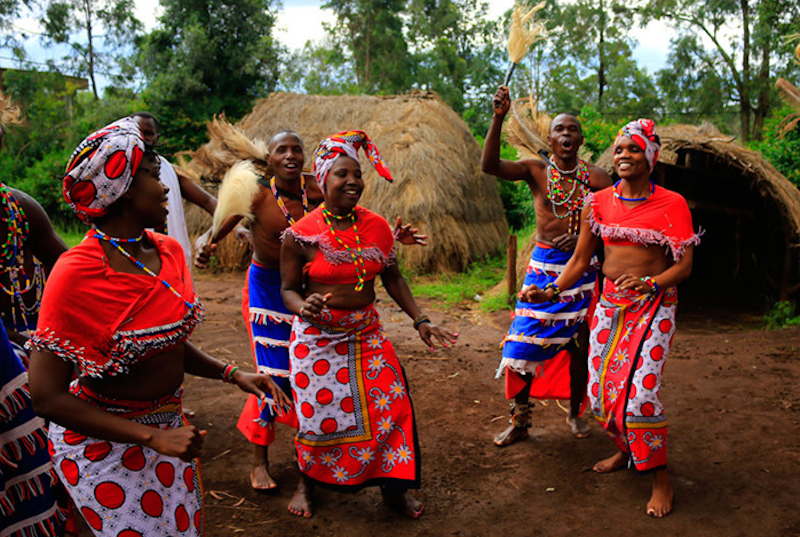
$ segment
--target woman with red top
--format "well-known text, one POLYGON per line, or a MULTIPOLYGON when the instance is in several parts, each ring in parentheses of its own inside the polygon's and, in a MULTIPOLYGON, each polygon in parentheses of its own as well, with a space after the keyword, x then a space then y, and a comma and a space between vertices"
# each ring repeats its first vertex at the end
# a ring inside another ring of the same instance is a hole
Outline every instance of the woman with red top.
POLYGON ((420 488, 420 457, 413 411, 403 370, 375 309, 375 278, 379 275, 388 293, 413 320, 422 340, 433 350, 434 338, 445 346, 456 343, 457 334, 432 324, 416 303, 396 264, 393 232, 384 218, 357 205, 364 188, 357 150, 362 148, 380 175, 388 180, 392 178, 371 140, 361 130, 337 134, 322 141, 315 152, 314 169, 326 202, 287 230, 281 252, 282 295, 287 308, 295 314, 290 345, 291 380, 299 422, 296 447, 302 479, 288 509, 297 516, 312 516, 311 493, 315 485, 350 492, 374 485, 381 486, 385 504, 415 519, 422 514, 423 505, 406 493, 409 488, 420 488))
POLYGON ((674 332, 678 284, 691 274, 694 245, 699 244, 699 234, 694 233, 688 205, 681 195, 655 185, 650 177, 657 160, 660 143, 651 120, 641 119, 629 123, 620 130, 614 145, 614 164, 620 179, 614 186, 596 193, 583 210, 581 231, 575 252, 560 277, 544 289, 528 288, 521 291, 522 299, 534 302, 553 300, 562 289, 569 288, 588 266, 599 240, 603 240, 605 257, 602 268, 605 278, 603 292, 590 325, 589 376, 589 395, 593 413, 619 449, 618 453, 594 465, 595 472, 605 473, 633 465, 639 472, 653 472, 652 494, 646 508, 647 515, 665 517, 672 509, 673 492, 669 482, 666 457, 667 421, 659 396, 663 369, 674 332))
POLYGON ((124 118, 88 136, 72 154, 63 183, 64 197, 81 219, 94 225, 81 243, 61 256, 52 270, 44 294, 38 325, 31 339, 30 389, 36 413, 51 421, 49 435, 55 469, 87 523, 96 535, 126 537, 158 535, 203 535, 202 491, 196 465, 205 433, 187 423, 180 408, 184 373, 227 381, 263 398, 270 391, 279 405, 292 404, 267 375, 245 373, 204 353, 187 340, 203 314, 179 243, 170 237, 145 230, 163 224, 166 214, 166 190, 159 180, 159 159, 146 148, 135 119, 124 118), (74 368, 79 377, 72 381, 74 368))

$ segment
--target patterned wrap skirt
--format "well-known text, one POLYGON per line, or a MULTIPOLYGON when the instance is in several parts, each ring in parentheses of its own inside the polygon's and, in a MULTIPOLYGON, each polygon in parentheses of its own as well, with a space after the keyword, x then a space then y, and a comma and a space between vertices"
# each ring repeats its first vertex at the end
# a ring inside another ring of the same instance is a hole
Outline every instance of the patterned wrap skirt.
POLYGON ((589 365, 589 399, 594 415, 620 450, 630 455, 630 462, 638 471, 647 472, 667 467, 667 420, 659 395, 664 366, 675 330, 675 317, 677 305, 677 288, 671 287, 654 296, 642 295, 634 291, 619 291, 610 279, 605 279, 603 292, 591 322, 589 365))
MULTIPOLYGON (((118 443, 86 436, 52 423, 48 434, 52 445, 54 466, 77 508, 96 536, 143 537, 158 535, 181 536, 203 536, 203 513, 202 492, 197 459, 187 462, 160 454, 154 450, 137 444, 118 443)), ((70 387, 71 393, 97 407, 132 421, 163 429, 175 428, 186 424, 181 409, 181 389, 156 401, 123 401, 105 398, 83 386, 76 380, 70 387)))
POLYGON ((367 486, 378 485, 400 489, 419 488, 420 474, 420 456, 416 432, 413 408, 403 370, 391 342, 387 339, 376 310, 372 306, 359 310, 326 309, 309 322, 298 317, 294 318, 290 356, 292 367, 291 379, 299 422, 299 430, 295 441, 300 471, 323 487, 352 492, 367 486))

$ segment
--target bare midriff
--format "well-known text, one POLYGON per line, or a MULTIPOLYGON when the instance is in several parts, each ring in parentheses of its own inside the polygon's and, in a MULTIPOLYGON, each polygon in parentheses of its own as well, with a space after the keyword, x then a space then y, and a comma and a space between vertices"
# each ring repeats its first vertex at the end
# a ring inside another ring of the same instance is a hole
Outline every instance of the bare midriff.
POLYGON ((605 245, 604 249, 605 257, 603 265, 603 274, 608 278, 614 280, 625 274, 641 277, 658 275, 672 265, 663 246, 655 245, 646 246, 642 245, 619 245, 615 246, 605 245))
POLYGON ((113 398, 123 400, 146 401, 155 400, 172 393, 180 387, 184 378, 184 363, 185 345, 181 343, 172 347, 168 351, 157 354, 146 360, 131 367, 129 373, 113 376, 108 376, 101 378, 87 377, 80 377, 81 384, 102 395, 113 398))
POLYGON ((375 299, 374 280, 369 280, 364 283, 364 288, 360 291, 355 291, 355 283, 341 284, 325 284, 309 280, 307 284, 307 296, 313 293, 318 293, 322 295, 329 293, 332 295, 327 302, 327 306, 336 309, 362 309, 372 304, 375 299))

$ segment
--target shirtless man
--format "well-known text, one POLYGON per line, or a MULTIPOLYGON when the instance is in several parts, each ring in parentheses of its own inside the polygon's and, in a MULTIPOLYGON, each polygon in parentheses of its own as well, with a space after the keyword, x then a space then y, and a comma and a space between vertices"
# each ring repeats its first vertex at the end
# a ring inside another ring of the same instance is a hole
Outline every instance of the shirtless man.
MULTIPOLYGON (((482 157, 482 171, 506 180, 526 182, 533 196, 537 229, 537 243, 526 271, 524 286, 535 284, 541 289, 552 283, 568 261, 577 243, 583 197, 590 190, 598 190, 611 185, 611 179, 605 171, 578 158, 578 150, 583 141, 581 126, 577 118, 570 114, 560 114, 552 121, 547 139, 552 149, 553 167, 539 159, 525 159, 514 162, 500 159, 500 136, 503 122, 511 103, 507 86, 500 86, 493 98, 493 117, 485 142, 482 157)), ((506 396, 513 399, 511 425, 493 438, 496 445, 505 446, 527 437, 530 424, 530 399, 533 386, 534 398, 556 398, 541 391, 533 382, 569 375, 570 409, 567 420, 573 435, 581 439, 589 435, 590 429, 579 417, 581 404, 586 395, 588 331, 584 322, 595 286, 597 269, 595 263, 573 287, 562 291, 559 300, 545 304, 516 303, 514 320, 504 341, 502 359, 498 373, 506 372, 506 396), (568 367, 559 367, 568 360, 568 367)))
MULTIPOLYGON (((252 346, 258 372, 270 373, 278 386, 290 396, 288 344, 291 328, 291 315, 284 305, 280 293, 279 257, 282 232, 291 224, 319 205, 323 200, 323 195, 314 180, 305 181, 302 171, 304 160, 304 145, 299 135, 290 131, 276 133, 269 141, 267 161, 273 169, 274 178, 259 178, 259 194, 252 201, 253 221, 250 226, 253 246, 252 264, 248 270, 243 296, 243 314, 250 333, 252 346)), ((275 440, 274 422, 278 421, 297 428, 297 419, 294 411, 276 413, 270 405, 260 409, 257 399, 249 397, 237 426, 253 445, 253 467, 250 475, 251 485, 254 490, 268 490, 278 487, 268 470, 268 446, 275 440)), ((217 243, 230 233, 244 216, 232 215, 222 225, 216 234, 198 251, 195 263, 196 267, 205 268, 216 249, 217 243)))

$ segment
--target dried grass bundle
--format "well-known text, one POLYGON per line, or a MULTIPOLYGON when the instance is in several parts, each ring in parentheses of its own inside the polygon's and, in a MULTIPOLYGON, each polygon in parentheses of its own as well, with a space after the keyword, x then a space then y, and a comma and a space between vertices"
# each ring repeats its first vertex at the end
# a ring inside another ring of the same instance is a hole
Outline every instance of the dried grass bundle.
POLYGON ((511 64, 508 71, 503 85, 508 85, 512 73, 516 64, 520 62, 525 56, 533 43, 544 38, 542 34, 546 30, 544 21, 538 21, 534 20, 534 15, 546 6, 546 2, 543 1, 526 12, 526 8, 520 5, 516 5, 512 13, 507 46, 509 57, 511 64))
POLYGON ((217 206, 214 215, 212 236, 218 232, 224 222, 230 217, 236 215, 242 216, 249 220, 253 219, 252 207, 253 201, 259 193, 258 175, 252 161, 246 160, 234 164, 226 174, 219 189, 217 206))
POLYGON ((7 125, 20 123, 20 111, 18 107, 14 105, 11 99, 0 93, 0 137, 4 133, 7 125))
POLYGON ((531 94, 528 98, 520 98, 513 101, 511 105, 509 117, 504 127, 505 140, 515 147, 521 158, 540 158, 538 154, 540 150, 550 151, 547 139, 549 127, 552 119, 547 113, 538 111, 538 103, 531 94))

